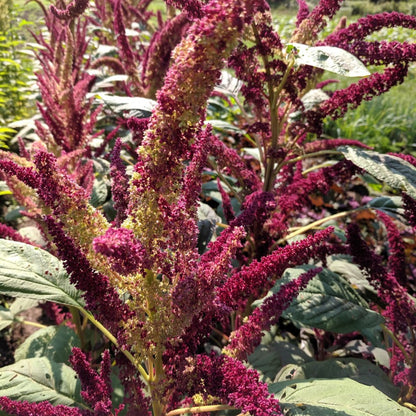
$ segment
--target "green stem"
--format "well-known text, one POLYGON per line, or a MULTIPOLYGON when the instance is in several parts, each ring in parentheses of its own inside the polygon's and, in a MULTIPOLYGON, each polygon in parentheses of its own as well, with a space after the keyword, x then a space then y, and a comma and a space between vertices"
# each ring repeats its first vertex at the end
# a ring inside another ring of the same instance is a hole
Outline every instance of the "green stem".
POLYGON ((84 331, 83 330, 81 322, 79 310, 73 306, 69 306, 69 309, 71 313, 73 319, 72 320, 76 327, 76 332, 80 340, 81 348, 82 349, 84 349, 85 345, 84 331))
POLYGON ((381 326, 384 332, 388 334, 394 343, 400 350, 402 352, 407 364, 410 366, 411 364, 411 358, 403 346, 392 331, 383 324, 381 324, 381 326))
POLYGON ((243 203, 242 199, 238 193, 233 188, 233 187, 225 177, 220 171, 217 166, 215 162, 211 159, 208 159, 208 161, 211 166, 216 172, 221 181, 225 183, 226 185, 234 195, 240 203, 241 204, 243 203))
POLYGON ((302 160, 313 157, 317 157, 326 155, 331 154, 341 155, 342 153, 338 151, 334 150, 321 150, 323 151, 319 151, 311 153, 307 153, 305 154, 289 160, 288 162, 287 160, 287 164, 291 163, 295 163, 302 160))
POLYGON ((352 213, 358 211, 356 210, 351 210, 349 211, 341 212, 321 219, 313 222, 304 226, 300 227, 277 242, 271 247, 271 251, 277 245, 282 243, 294 237, 321 225, 331 220, 344 217, 349 215, 352 213))
POLYGON ((23 324, 28 325, 39 328, 46 328, 48 327, 42 324, 40 324, 36 322, 24 320, 20 322, 23 324))
POLYGON ((121 348, 120 347, 117 340, 115 336, 106 329, 99 321, 95 319, 93 315, 84 309, 80 311, 89 319, 91 323, 105 335, 108 339, 111 342, 121 351, 140 373, 144 380, 148 383, 149 381, 149 376, 145 369, 139 364, 137 362, 133 356, 130 352, 121 348))
POLYGON ((194 414, 196 413, 213 412, 223 410, 235 410, 235 408, 227 405, 205 405, 207 406, 202 406, 183 408, 173 410, 167 413, 166 416, 174 416, 183 414, 188 413, 194 414))

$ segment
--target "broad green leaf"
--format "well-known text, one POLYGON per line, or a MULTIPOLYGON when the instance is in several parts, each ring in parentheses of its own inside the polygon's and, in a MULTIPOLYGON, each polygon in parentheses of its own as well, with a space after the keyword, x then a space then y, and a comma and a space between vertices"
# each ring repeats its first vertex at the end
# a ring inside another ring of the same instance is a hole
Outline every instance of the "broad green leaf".
POLYGON ((295 55, 296 63, 302 65, 307 65, 315 67, 348 77, 363 77, 371 75, 362 62, 353 55, 346 51, 340 48, 329 46, 312 46, 296 43, 291 43, 287 45, 296 51, 295 55))
POLYGON ((15 322, 16 322, 15 315, 8 309, 0 305, 0 331, 6 328, 15 322))
POLYGON ((5 396, 13 400, 35 402, 48 401, 54 405, 63 405, 85 407, 82 402, 80 395, 80 383, 74 370, 65 364, 53 362, 47 358, 44 357, 40 358, 31 358, 19 361, 13 364, 0 369, 0 396, 5 396))
POLYGON ((394 400, 399 397, 400 389, 392 384, 387 375, 378 366, 367 360, 358 358, 346 357, 348 358, 337 358, 320 361, 310 361, 300 365, 290 364, 284 367, 279 373, 274 381, 277 382, 285 381, 289 379, 293 381, 313 379, 333 379, 348 378, 368 386, 373 386, 394 400))
POLYGON ((80 347, 80 342, 78 337, 74 330, 66 326, 63 325, 59 326, 50 326, 46 328, 42 328, 31 335, 15 350, 15 360, 16 362, 24 359, 38 357, 45 357, 57 363, 67 363, 73 347, 80 347))
POLYGON ((325 101, 330 98, 329 97, 322 89, 313 89, 309 91, 302 97, 301 101, 304 104, 305 110, 309 110, 320 104, 321 102, 325 101))
POLYGON ((96 98, 96 100, 100 103, 104 102, 105 104, 110 106, 114 111, 118 113, 122 113, 126 111, 130 111, 129 117, 146 117, 150 116, 156 104, 156 101, 147 98, 139 97, 132 97, 111 95, 107 93, 102 93, 99 92, 91 94, 96 98))
POLYGON ((405 192, 416 200, 416 168, 408 162, 398 157, 385 154, 380 154, 374 151, 342 146, 337 149, 344 154, 345 158, 351 161, 356 165, 369 173, 379 180, 394 188, 405 192))
POLYGON ((84 307, 85 303, 82 297, 82 293, 71 284, 61 261, 47 252, 39 248, 26 244, 8 240, 0 239, 0 293, 8 296, 19 297, 50 301, 75 307, 81 309, 84 307))
POLYGON ((215 86, 215 91, 220 92, 226 95, 237 96, 243 84, 243 82, 233 76, 228 72, 224 70, 224 71, 221 72, 221 79, 219 85, 215 86))
POLYGON ((198 250, 201 254, 205 251, 207 246, 209 242, 215 239, 215 234, 216 224, 222 220, 209 205, 203 203, 199 203, 197 214, 198 218, 198 223, 197 223, 199 231, 198 240, 198 250))
MULTIPOLYGON (((300 292, 288 308, 281 315, 290 320, 299 327, 311 327, 339 333, 346 333, 375 327, 384 321, 383 317, 369 308, 364 299, 359 296, 342 277, 328 269, 324 270, 312 279, 304 290, 300 292)), ((277 293, 281 285, 295 279, 315 266, 305 265, 299 267, 287 269, 281 278, 276 283, 267 296, 277 293)), ((263 300, 254 302, 254 306, 259 305, 263 300)))
POLYGON ((15 314, 15 315, 32 308, 36 307, 39 303, 37 300, 25 298, 19 298, 15 300, 14 300, 10 307, 10 311, 15 314))
POLYGON ((90 198, 90 203, 93 207, 97 207, 103 204, 106 200, 108 196, 108 189, 107 182, 105 179, 101 178, 96 178, 93 185, 92 192, 90 198))
POLYGON ((269 390, 276 395, 280 402, 281 408, 286 416, 384 416, 388 415, 401 416, 415 416, 412 411, 402 406, 372 386, 367 386, 348 378, 342 378, 340 379, 321 379, 303 380, 292 382, 285 382, 273 384, 269 386, 269 390))
POLYGON ((366 300, 369 296, 376 297, 378 292, 370 285, 364 272, 360 269, 358 265, 354 264, 351 256, 345 255, 338 255, 334 256, 331 256, 328 261, 328 269, 333 272, 341 276, 347 280, 351 287, 357 290, 361 295, 365 295, 366 300))
POLYGON ((237 132, 243 134, 244 134, 244 131, 238 127, 228 122, 221 120, 215 119, 214 119, 207 121, 206 125, 207 124, 209 124, 216 130, 222 132, 229 132, 229 131, 233 132, 237 132))
POLYGON ((267 379, 274 380, 281 368, 289 363, 302 364, 313 359, 293 343, 284 341, 272 342, 266 345, 261 343, 249 357, 249 363, 267 379))
POLYGON ((34 307, 38 305, 38 301, 36 300, 24 298, 18 298, 12 303, 9 309, 0 306, 0 330, 4 329, 8 326, 15 322, 22 322, 24 318, 20 318, 16 315, 26 310, 34 307))

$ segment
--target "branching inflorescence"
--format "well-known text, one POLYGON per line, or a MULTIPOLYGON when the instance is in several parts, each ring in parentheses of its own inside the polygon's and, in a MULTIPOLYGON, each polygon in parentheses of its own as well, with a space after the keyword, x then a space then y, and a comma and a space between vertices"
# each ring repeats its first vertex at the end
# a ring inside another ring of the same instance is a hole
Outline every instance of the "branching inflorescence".
MULTIPOLYGON (((150 2, 97 1, 91 15, 86 16, 87 1, 75 0, 62 9, 52 5, 46 20, 51 37, 36 36, 45 49, 37 54, 43 70, 37 76, 42 99, 38 106, 43 121, 36 124, 39 141, 19 156, 1 150, 0 170, 16 199, 41 229, 47 250, 62 260, 72 284, 84 293, 87 316, 113 344, 102 353, 100 374, 93 369, 85 352, 74 347, 70 362, 80 378, 85 409, 0 399, 0 408, 12 415, 118 415, 124 408, 128 415, 174 415, 193 407, 203 412, 231 409, 258 416, 284 414, 255 369, 248 369, 244 363, 289 305, 327 265, 329 255, 347 254, 365 271, 371 284, 377 289, 388 329, 396 335, 397 344, 391 348, 391 373, 396 383, 405 386, 404 401, 415 403, 415 347, 408 339, 407 328, 415 336, 414 306, 406 294, 406 263, 404 246, 393 220, 385 212, 378 215, 387 232, 390 256, 385 266, 362 239, 357 225, 320 228, 326 219, 353 218, 354 210, 333 214, 334 204, 325 205, 324 196, 338 191, 361 171, 350 161, 339 160, 338 146, 366 146, 352 139, 310 140, 321 132, 325 117, 336 118, 361 102, 383 93, 404 80, 410 63, 416 59, 415 45, 395 42, 366 42, 364 37, 383 27, 400 25, 414 30, 416 19, 396 13, 368 16, 321 39, 319 34, 340 8, 341 1, 322 0, 312 11, 300 0, 297 27, 290 42, 338 47, 355 55, 366 65, 385 65, 384 72, 373 74, 308 107, 303 97, 318 86, 322 68, 297 64, 296 50, 291 50, 274 30, 268 4, 263 0, 168 1, 167 20, 146 10, 150 2), (88 73, 98 69, 126 77, 118 85, 125 95, 157 99, 150 119, 126 113, 118 117, 114 132, 101 131, 103 106, 95 106, 91 92, 97 77, 88 73), (241 97, 234 97, 242 113, 234 120, 246 132, 237 138, 240 146, 230 147, 207 120, 207 105, 225 67, 242 82, 241 97), (222 201, 224 221, 220 235, 201 249, 198 212, 204 181, 211 175, 222 201), (111 182, 112 216, 91 203, 97 159, 106 148, 109 153, 99 161, 107 165, 111 182), (285 285, 252 311, 252 302, 265 296, 287 269, 311 263, 316 266, 285 285), (83 59, 91 47, 86 31, 93 21, 99 39, 117 51, 117 56, 83 59), (113 409, 110 379, 110 351, 120 370, 119 377, 125 391, 124 404, 113 409), (128 25, 136 18, 153 36, 147 46, 136 33, 128 37, 128 25), (203 352, 203 346, 210 336, 219 344, 218 351, 203 352), (243 156, 244 139, 257 151, 257 158, 243 156), (104 135, 100 151, 93 152, 93 139, 104 135), (335 154, 338 159, 329 167, 320 158, 335 154), (114 13, 114 27, 109 26, 108 12, 114 13), (126 157, 133 166, 132 173, 125 165, 126 157), (122 135, 130 129, 134 141, 122 135), (290 241, 302 233, 301 241, 290 241)), ((404 193, 404 213, 415 228, 416 206, 412 196, 404 193)), ((11 227, 1 224, 1 237, 26 242, 11 227)))

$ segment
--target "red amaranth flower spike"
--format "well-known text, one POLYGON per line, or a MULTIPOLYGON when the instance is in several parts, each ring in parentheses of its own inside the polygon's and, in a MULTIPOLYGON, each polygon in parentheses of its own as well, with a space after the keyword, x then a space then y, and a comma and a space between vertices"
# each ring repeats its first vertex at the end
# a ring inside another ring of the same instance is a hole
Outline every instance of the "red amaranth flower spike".
POLYGON ((11 227, 5 224, 0 223, 0 238, 6 239, 32 245, 35 246, 39 246, 27 238, 24 237, 11 227))
POLYGON ((82 410, 78 408, 61 405, 54 406, 48 402, 30 403, 26 401, 15 401, 5 397, 0 397, 0 409, 9 414, 15 416, 90 416, 95 416, 94 413, 88 410, 82 410))
POLYGON ((389 252, 388 261, 389 271, 394 275, 398 282, 404 286, 406 286, 407 279, 406 272, 406 266, 405 247, 403 239, 399 231, 392 218, 384 212, 377 210, 377 215, 383 222, 386 228, 389 245, 389 252))
POLYGON ((81 397, 93 408, 94 416, 106 416, 111 415, 112 406, 111 395, 112 391, 110 381, 110 356, 108 350, 105 350, 102 356, 101 373, 100 375, 93 369, 88 361, 86 356, 81 349, 74 347, 70 359, 70 363, 78 375, 81 382, 81 397))
POLYGON ((249 356, 260 343, 264 332, 269 330, 271 326, 277 323, 282 313, 290 304, 299 293, 300 291, 304 289, 312 278, 322 271, 322 268, 314 268, 302 274, 296 279, 283 285, 277 293, 265 299, 261 305, 253 311, 253 313, 248 317, 247 321, 231 334, 229 341, 230 343, 225 348, 226 354, 243 361, 249 356))
POLYGON ((104 255, 108 258, 115 271, 124 275, 128 275, 139 271, 144 272, 145 269, 150 267, 146 259, 146 253, 144 247, 136 240, 132 231, 124 228, 109 228, 106 233, 95 238, 93 242, 93 245, 96 252, 104 255))
POLYGON ((111 186, 112 195, 114 203, 114 207, 117 213, 114 222, 115 226, 119 227, 126 218, 127 217, 128 199, 128 183, 129 179, 126 173, 126 168, 120 156, 122 144, 121 139, 118 137, 112 151, 110 158, 111 162, 110 166, 111 186))
POLYGON ((58 250, 59 257, 64 263, 65 268, 70 276, 71 282, 80 290, 84 292, 84 297, 86 301, 88 309, 95 312, 103 323, 115 334, 122 334, 119 324, 123 321, 125 322, 133 313, 126 304, 122 302, 117 292, 110 284, 107 277, 94 270, 84 255, 71 238, 63 231, 62 224, 58 223, 51 216, 43 218, 53 238, 58 250))
POLYGON ((50 10, 54 16, 60 19, 67 21, 72 20, 78 17, 85 11, 89 4, 89 0, 72 0, 65 9, 59 9, 52 5, 50 6, 50 10))
POLYGON ((260 382, 258 372, 252 369, 248 369, 244 364, 237 360, 227 356, 211 354, 212 355, 199 355, 189 360, 187 365, 172 375, 176 379, 176 383, 175 387, 179 392, 186 393, 190 396, 201 395, 204 397, 216 397, 220 399, 221 403, 229 405, 239 410, 244 414, 249 414, 255 416, 284 416, 281 412, 278 400, 269 394, 266 383, 260 382))
POLYGON ((405 215, 411 226, 416 229, 416 200, 411 197, 407 194, 405 193, 402 194, 404 206, 405 211, 405 215))
POLYGON ((254 260, 249 266, 244 266, 238 271, 228 278, 222 287, 218 288, 217 293, 217 298, 220 303, 234 308, 238 306, 239 301, 247 299, 252 295, 258 294, 258 290, 267 290, 272 286, 274 281, 281 275, 286 268, 295 266, 307 263, 310 259, 318 255, 318 249, 320 244, 329 237, 334 228, 330 227, 326 229, 299 241, 278 249, 271 254, 262 258, 260 261, 254 260))

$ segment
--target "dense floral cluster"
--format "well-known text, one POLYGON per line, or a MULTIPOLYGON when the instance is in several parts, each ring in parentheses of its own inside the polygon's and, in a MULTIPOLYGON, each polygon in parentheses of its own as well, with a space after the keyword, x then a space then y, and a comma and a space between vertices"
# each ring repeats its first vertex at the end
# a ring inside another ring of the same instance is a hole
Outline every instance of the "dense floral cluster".
MULTIPOLYGON (((363 187, 359 168, 335 150, 339 145, 369 148, 356 140, 319 138, 325 118, 335 118, 404 80, 410 63, 416 59, 415 44, 392 42, 366 42, 365 37, 380 28, 399 25, 416 30, 416 19, 396 13, 368 16, 347 27, 345 20, 327 38, 319 39, 322 30, 341 7, 341 0, 321 0, 312 11, 304 0, 299 0, 296 28, 290 42, 339 47, 359 57, 365 65, 382 64, 385 68, 310 105, 304 100, 307 93, 324 87, 334 80, 319 82, 323 69, 310 65, 298 65, 296 52, 290 51, 275 30, 266 0, 166 0, 167 14, 149 10, 150 1, 95 0, 86 14, 87 1, 75 0, 64 7, 60 2, 44 13, 49 35, 34 35, 43 48, 37 53, 42 69, 37 75, 41 101, 38 106, 41 119, 36 121, 37 141, 30 147, 20 138, 20 155, 0 150, 0 172, 18 204, 24 207, 22 223, 27 217, 39 226, 44 248, 62 261, 72 285, 82 292, 86 306, 81 312, 108 338, 96 347, 87 343, 73 350, 69 361, 79 377, 83 402, 81 408, 0 399, 0 409, 11 415, 115 416, 119 414, 155 416, 237 409, 244 414, 263 416, 284 414, 276 397, 270 394, 259 373, 245 364, 272 325, 280 326, 282 313, 313 279, 318 279, 334 255, 346 256, 363 270, 379 299, 371 304, 385 317, 385 334, 393 334, 389 345, 391 378, 402 387, 402 400, 416 405, 416 367, 414 337, 416 333, 415 307, 408 294, 408 263, 402 228, 385 212, 367 207, 368 195, 343 205, 338 202, 363 187), (97 85, 118 100, 138 98, 157 101, 151 113, 139 116, 130 103, 120 110, 96 104, 97 85), (387 259, 375 253, 361 235, 357 221, 370 229, 379 220, 386 235, 387 259), (240 93, 213 92, 221 80, 223 68, 233 72, 241 86, 240 93), (114 410, 110 373, 112 361, 118 368, 117 374, 124 389, 124 403, 114 410), (307 271, 279 288, 279 292, 266 296, 287 269, 308 264, 307 271), (210 124, 207 115, 218 107, 239 109, 225 121, 210 124), (87 34, 91 27, 106 53, 103 57, 92 54, 94 44, 87 34), (220 128, 231 120, 235 124, 231 135, 220 128), (260 299, 262 304, 253 308, 253 301, 260 299), (107 122, 115 119, 111 132, 107 122)), ((416 201, 403 192, 403 216, 416 229, 416 201)), ((0 224, 0 237, 35 245, 9 225, 0 224)), ((50 314, 63 324, 72 314, 51 307, 50 314)), ((398 155, 415 167, 414 157, 398 155)), ((81 335, 88 320, 75 326, 81 335)))

